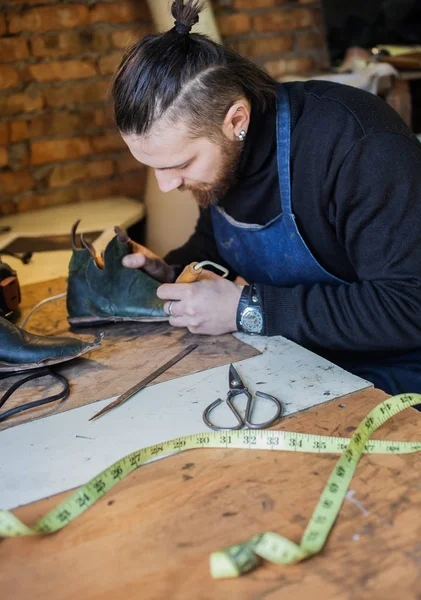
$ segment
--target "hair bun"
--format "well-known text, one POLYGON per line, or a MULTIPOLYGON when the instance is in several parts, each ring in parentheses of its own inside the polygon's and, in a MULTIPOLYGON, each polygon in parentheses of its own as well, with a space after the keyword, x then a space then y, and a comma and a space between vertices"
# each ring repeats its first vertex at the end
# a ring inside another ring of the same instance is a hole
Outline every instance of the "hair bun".
POLYGON ((175 22, 174 20, 175 30, 176 32, 182 35, 188 35, 192 29, 193 25, 186 25, 183 23, 176 20, 175 22))
POLYGON ((175 20, 175 27, 174 28, 176 32, 182 35, 188 35, 193 27, 199 20, 199 15, 204 7, 204 2, 200 0, 187 0, 187 4, 184 4, 184 0, 174 0, 171 9, 171 13, 175 20))

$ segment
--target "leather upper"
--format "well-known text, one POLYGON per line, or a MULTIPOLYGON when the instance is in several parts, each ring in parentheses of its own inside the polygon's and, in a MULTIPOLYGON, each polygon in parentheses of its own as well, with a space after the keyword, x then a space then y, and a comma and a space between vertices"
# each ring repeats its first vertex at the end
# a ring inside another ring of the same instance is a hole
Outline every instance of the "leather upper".
POLYGON ((122 258, 131 252, 131 247, 125 236, 116 235, 108 244, 104 253, 104 267, 99 267, 88 246, 80 249, 74 247, 69 267, 69 273, 67 299, 67 309, 69 318, 84 318, 88 317, 105 318, 109 317, 160 318, 168 318, 163 309, 164 302, 157 297, 156 292, 160 284, 141 270, 125 268, 122 264, 122 258))

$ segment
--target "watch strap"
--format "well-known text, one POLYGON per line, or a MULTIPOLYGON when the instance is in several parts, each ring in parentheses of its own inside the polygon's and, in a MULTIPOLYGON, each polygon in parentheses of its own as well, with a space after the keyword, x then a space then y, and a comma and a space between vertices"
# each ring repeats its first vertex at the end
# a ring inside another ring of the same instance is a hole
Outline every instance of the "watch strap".
POLYGON ((249 305, 251 298, 251 286, 246 284, 243 288, 238 305, 237 310, 236 319, 237 331, 243 331, 241 324, 241 315, 245 308, 249 305))
POLYGON ((249 333, 242 325, 241 321, 242 315, 246 308, 251 307, 255 307, 262 312, 260 302, 254 285, 246 285, 243 289, 240 298, 237 309, 236 319, 237 331, 249 333))

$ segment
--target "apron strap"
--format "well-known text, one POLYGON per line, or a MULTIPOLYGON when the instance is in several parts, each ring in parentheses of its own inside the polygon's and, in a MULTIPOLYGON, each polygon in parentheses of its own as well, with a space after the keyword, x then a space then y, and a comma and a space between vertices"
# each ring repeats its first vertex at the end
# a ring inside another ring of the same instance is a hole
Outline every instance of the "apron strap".
POLYGON ((290 168, 290 108, 288 94, 285 88, 282 84, 277 84, 277 91, 277 159, 282 213, 292 215, 291 191, 290 168))

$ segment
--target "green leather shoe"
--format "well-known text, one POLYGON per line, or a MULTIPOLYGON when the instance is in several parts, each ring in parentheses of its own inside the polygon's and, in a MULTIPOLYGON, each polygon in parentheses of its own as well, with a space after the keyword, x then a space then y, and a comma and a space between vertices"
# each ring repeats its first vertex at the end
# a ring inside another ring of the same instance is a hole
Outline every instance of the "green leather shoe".
POLYGON ((164 321, 169 319, 163 308, 165 302, 158 298, 156 292, 161 284, 141 270, 125 268, 122 264, 122 258, 132 252, 128 237, 121 231, 107 245, 102 259, 96 257, 94 248, 85 242, 81 234, 81 248, 76 247, 76 231, 79 221, 72 227, 72 243, 73 253, 69 267, 67 302, 68 320, 71 325, 77 327, 94 325, 110 322, 139 321, 139 322, 164 321))
POLYGON ((75 338, 61 337, 47 337, 35 335, 27 332, 0 316, 0 373, 19 371, 39 368, 56 364, 71 360, 95 349, 100 345, 102 336, 98 337, 93 343, 87 343, 75 338))

